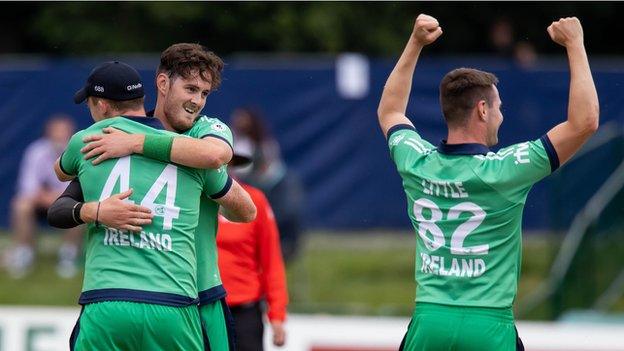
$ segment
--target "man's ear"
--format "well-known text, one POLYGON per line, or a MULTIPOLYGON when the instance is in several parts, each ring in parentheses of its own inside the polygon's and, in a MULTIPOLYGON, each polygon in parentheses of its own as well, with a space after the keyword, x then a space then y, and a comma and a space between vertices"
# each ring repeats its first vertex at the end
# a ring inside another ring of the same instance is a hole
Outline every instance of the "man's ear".
POLYGON ((111 109, 111 107, 109 103, 103 99, 96 99, 95 103, 100 111, 102 111, 103 116, 106 117, 110 117, 111 109))
POLYGON ((170 79, 168 75, 164 73, 159 73, 156 77, 156 85, 159 93, 163 94, 164 95, 168 92, 170 84, 170 79))
POLYGON ((477 109, 479 119, 485 121, 485 119, 487 115, 487 102, 484 100, 479 100, 476 107, 477 109))

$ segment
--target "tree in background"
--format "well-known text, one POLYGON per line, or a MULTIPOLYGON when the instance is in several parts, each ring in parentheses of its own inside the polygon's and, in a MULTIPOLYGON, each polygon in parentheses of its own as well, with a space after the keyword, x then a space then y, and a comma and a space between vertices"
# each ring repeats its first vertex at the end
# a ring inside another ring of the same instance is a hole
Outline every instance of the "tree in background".
POLYGON ((624 23, 618 20, 624 13, 624 5, 617 3, 465 3, 419 3, 271 2, 226 2, 77 2, 19 3, 4 3, 0 17, 6 29, 0 32, 0 53, 42 53, 56 55, 87 55, 116 52, 157 52, 174 42, 200 42, 221 54, 236 52, 276 52, 335 53, 347 51, 361 52, 376 56, 392 55, 402 47, 402 34, 409 29, 411 16, 423 12, 435 14, 443 27, 461 35, 449 36, 432 51, 439 53, 489 53, 492 49, 488 42, 483 40, 492 24, 501 17, 509 19, 519 40, 532 42, 539 52, 554 52, 546 36, 539 30, 555 18, 575 15, 592 26, 587 26, 585 35, 593 53, 614 54, 622 53, 616 36, 603 36, 602 32, 624 32, 624 23))

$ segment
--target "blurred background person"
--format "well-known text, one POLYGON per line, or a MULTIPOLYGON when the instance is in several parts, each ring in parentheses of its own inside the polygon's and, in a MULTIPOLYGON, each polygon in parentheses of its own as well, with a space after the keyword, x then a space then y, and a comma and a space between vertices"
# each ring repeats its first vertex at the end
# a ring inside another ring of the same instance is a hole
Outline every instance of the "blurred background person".
POLYGON ((491 48, 496 55, 503 58, 512 58, 514 51, 514 29, 510 20, 504 17, 500 17, 491 25, 489 33, 490 43, 491 48))
MULTIPOLYGON (((70 116, 63 114, 55 114, 50 117, 45 126, 44 136, 29 145, 24 153, 21 163, 17 183, 17 192, 11 203, 11 218, 12 244, 4 254, 3 261, 5 267, 10 276, 14 278, 20 278, 27 275, 34 262, 36 249, 34 233, 40 219, 45 218, 48 208, 65 189, 66 184, 59 181, 54 172, 54 162, 62 153, 75 129, 74 124, 70 116)), ((58 251, 58 263, 56 269, 58 275, 65 278, 73 277, 77 272, 75 262, 78 256, 78 250, 81 240, 82 226, 65 231, 63 242, 58 251)))
POLYGON ((277 141, 271 134, 265 120, 257 109, 245 107, 236 109, 232 115, 230 124, 236 137, 235 144, 245 149, 250 150, 252 163, 246 167, 235 170, 235 174, 240 180, 261 190, 266 196, 274 211, 280 235, 280 239, 284 258, 287 262, 295 255, 298 248, 299 239, 303 231, 302 220, 302 209, 304 197, 304 192, 300 178, 286 165, 281 156, 280 147, 277 141))
MULTIPOLYGON (((263 350, 263 334, 264 330, 263 317, 265 311, 272 330, 272 343, 277 346, 283 346, 286 338, 284 326, 288 296, 285 269, 280 246, 280 236, 271 206, 262 191, 240 181, 241 186, 248 192, 257 208, 257 215, 255 220, 249 223, 233 223, 219 215, 217 239, 219 271, 227 294, 226 300, 234 318, 238 351, 250 351, 263 350)), ((245 143, 235 147, 236 151, 229 167, 238 167, 250 164, 252 155, 250 148, 245 143)))
POLYGON ((514 52, 514 62, 522 69, 530 69, 534 67, 537 61, 538 56, 536 50, 534 46, 531 42, 527 41, 520 41, 515 45, 514 52))

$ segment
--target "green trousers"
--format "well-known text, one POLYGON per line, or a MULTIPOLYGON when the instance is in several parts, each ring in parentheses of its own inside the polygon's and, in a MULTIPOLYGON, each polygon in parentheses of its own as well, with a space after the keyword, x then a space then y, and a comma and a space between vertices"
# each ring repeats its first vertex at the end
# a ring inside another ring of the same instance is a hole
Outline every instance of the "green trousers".
POLYGON ((413 316, 402 344, 400 350, 411 351, 507 351, 522 350, 521 341, 517 336, 511 308, 485 308, 452 306, 427 303, 416 303, 413 316))
POLYGON ((98 350, 107 351, 117 350, 122 351, 154 351, 161 350, 200 351, 204 350, 199 314, 197 306, 175 307, 153 304, 118 301, 111 301, 88 304, 84 306, 79 319, 74 329, 70 343, 70 349, 78 351, 94 351, 98 350))
POLYGON ((206 350, 215 351, 236 351, 234 321, 228 307, 225 302, 225 298, 210 303, 199 306, 199 310, 202 327, 204 331, 204 343, 207 345, 206 350))

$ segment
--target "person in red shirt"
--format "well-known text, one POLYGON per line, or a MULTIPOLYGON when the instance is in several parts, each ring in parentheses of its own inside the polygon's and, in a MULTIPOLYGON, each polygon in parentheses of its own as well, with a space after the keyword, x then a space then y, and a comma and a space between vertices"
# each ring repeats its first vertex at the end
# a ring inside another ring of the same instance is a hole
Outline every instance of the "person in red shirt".
MULTIPOLYGON (((233 223, 219 215, 219 225, 217 235, 218 263, 222 281, 227 292, 226 301, 234 317, 237 342, 239 351, 263 350, 263 301, 266 301, 268 318, 273 334, 273 345, 284 346, 286 333, 284 327, 288 297, 284 264, 280 244, 279 234, 273 212, 267 199, 261 191, 247 184, 240 183, 249 194, 257 209, 256 219, 249 223, 233 223)), ((250 161, 243 151, 236 150, 231 166, 239 166, 250 161)))

